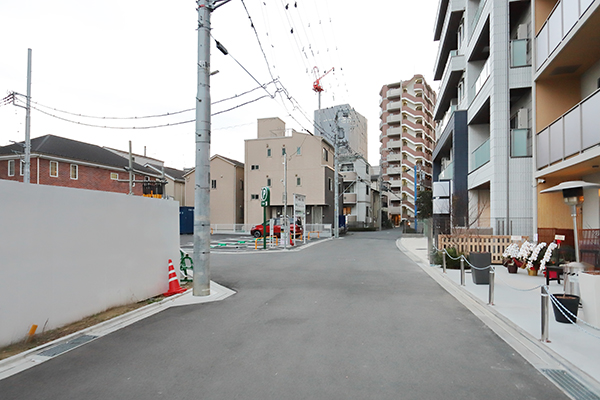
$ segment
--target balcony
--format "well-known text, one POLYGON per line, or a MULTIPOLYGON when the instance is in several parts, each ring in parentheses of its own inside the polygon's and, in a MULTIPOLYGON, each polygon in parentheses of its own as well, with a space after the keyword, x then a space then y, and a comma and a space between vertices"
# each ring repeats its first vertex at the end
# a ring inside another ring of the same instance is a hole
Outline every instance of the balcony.
POLYGON ((396 98, 400 98, 402 94, 402 88, 398 88, 396 89, 391 89, 387 91, 386 96, 389 99, 396 98))
POLYGON ((480 145, 477 149, 472 152, 471 157, 471 164, 472 166, 471 171, 473 171, 490 161, 490 141, 488 138, 485 142, 480 145))
POLYGON ((402 135, 402 128, 400 127, 389 127, 387 131, 387 136, 389 137, 398 135, 402 135))
MULTIPOLYGON (((585 150, 600 144, 600 135, 598 135, 598 128, 600 124, 600 88, 592 94, 555 121, 549 126, 537 135, 537 169, 539 170, 553 163, 564 160, 578 154, 585 154, 585 150)), ((555 168, 559 170, 561 167, 559 163, 555 168)))
POLYGON ((402 114, 395 114, 387 116, 386 122, 389 124, 396 124, 401 123, 402 119, 402 114))
POLYGON ((402 154, 388 154, 387 159, 388 162, 401 161, 402 161, 402 154))
POLYGON ((444 115, 444 116, 437 127, 436 137, 439 138, 444 131, 447 125, 453 114, 457 109, 457 105, 452 104, 450 107, 444 115))
MULTIPOLYGON (((389 140, 387 143, 387 148, 389 149, 402 148, 402 140, 389 140)), ((389 161, 389 156, 388 159, 389 161)))
POLYGON ((433 115, 435 119, 440 119, 441 115, 453 104, 453 100, 459 97, 458 88, 460 81, 463 76, 466 69, 466 63, 464 55, 458 53, 458 50, 454 50, 450 52, 450 56, 446 64, 442 78, 437 102, 435 106, 433 115))
POLYGON ((402 212, 402 207, 400 206, 389 206, 388 209, 388 213, 396 215, 400 215, 402 212))
POLYGON ((402 174, 402 172, 403 172, 401 167, 389 167, 386 172, 387 172, 388 175, 395 175, 402 174))
POLYGON ((399 111, 402 107, 402 102, 400 101, 392 101, 387 104, 386 109, 389 112, 394 112, 399 111))
POLYGON ((357 178, 357 173, 353 171, 344 171, 341 173, 343 177, 343 181, 346 182, 352 182, 356 180, 357 178))
POLYGON ((343 204, 356 204, 357 200, 357 194, 355 193, 344 193, 343 196, 343 204))
POLYGON ((487 81, 490 76, 491 72, 490 62, 490 58, 488 58, 485 63, 480 73, 473 86, 471 101, 473 101, 475 97, 479 92, 487 81))
POLYGON ((453 162, 451 162, 440 172, 438 180, 452 180, 454 177, 454 166, 453 162))
POLYGON ((571 31, 593 2, 593 0, 560 0, 556 5, 536 37, 535 45, 536 53, 536 71, 544 64, 567 35, 571 31))

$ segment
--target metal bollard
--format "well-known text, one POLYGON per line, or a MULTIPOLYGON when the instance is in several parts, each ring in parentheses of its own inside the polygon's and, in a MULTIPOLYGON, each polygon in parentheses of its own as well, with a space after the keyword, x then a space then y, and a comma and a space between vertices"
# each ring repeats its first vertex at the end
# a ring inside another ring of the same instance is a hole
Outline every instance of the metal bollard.
POLYGON ((490 305, 494 305, 494 301, 495 281, 495 272, 494 268, 490 266, 489 269, 489 300, 488 304, 490 305))
POLYGON ((550 342, 549 338, 549 305, 550 297, 549 299, 548 289, 546 286, 542 286, 541 289, 541 341, 549 343, 550 342))
POLYGON ((461 255, 460 261, 461 277, 461 286, 465 286, 465 272, 464 263, 464 259, 461 255))
POLYGON ((446 274, 446 255, 445 250, 441 253, 443 253, 443 273, 446 274))

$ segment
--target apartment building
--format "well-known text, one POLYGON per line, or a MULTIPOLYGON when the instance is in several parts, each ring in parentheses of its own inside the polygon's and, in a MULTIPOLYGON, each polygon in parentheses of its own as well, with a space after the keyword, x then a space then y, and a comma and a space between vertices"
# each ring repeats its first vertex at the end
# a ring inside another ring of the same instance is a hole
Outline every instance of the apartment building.
POLYGON ((408 223, 415 218, 414 208, 416 196, 420 188, 431 187, 432 175, 432 154, 435 143, 435 122, 433 116, 433 112, 437 97, 422 75, 414 75, 411 79, 385 85, 381 88, 380 95, 380 140, 381 144, 380 151, 381 158, 380 162, 382 178, 388 188, 388 212, 393 223, 397 226, 404 222, 408 223))
POLYGON ((363 157, 356 155, 344 155, 340 157, 339 165, 339 169, 343 179, 342 189, 343 207, 342 213, 345 217, 348 229, 368 227, 372 226, 374 221, 373 204, 373 191, 371 185, 371 167, 363 157))
POLYGON ((321 136, 327 139, 331 145, 335 145, 335 136, 334 132, 338 131, 338 146, 350 152, 361 156, 368 161, 368 140, 367 119, 348 104, 344 104, 314 111, 314 122, 315 120, 314 132, 316 136, 321 136))
POLYGON ((454 226, 486 228, 496 234, 533 235, 532 186, 533 181, 532 142, 532 98, 531 1, 481 0, 440 0, 434 27, 434 40, 439 42, 434 69, 434 80, 441 82, 433 118, 438 121, 436 136, 438 140, 433 153, 433 181, 450 181, 450 212, 445 216, 454 226))
MULTIPOLYGON (((270 206, 267 211, 267 218, 283 216, 284 202, 284 183, 287 183, 287 216, 293 215, 293 193, 301 194, 306 196, 305 204, 307 213, 306 222, 310 224, 334 224, 334 150, 332 145, 322 137, 306 133, 300 133, 293 130, 286 130, 284 121, 278 118, 258 119, 257 138, 245 140, 245 167, 244 178, 245 183, 244 198, 245 207, 244 224, 258 224, 263 222, 263 212, 260 199, 261 187, 270 187, 270 206), (284 158, 287 158, 287 174, 284 180, 284 158)), ((340 212, 342 207, 340 200, 340 212)))
MULTIPOLYGON (((210 157, 210 176, 211 180, 210 185, 210 221, 211 225, 219 224, 232 225, 244 223, 244 164, 236 160, 225 157, 217 154, 210 157)), ((189 207, 195 207, 195 168, 186 172, 183 177, 185 184, 185 201, 182 205, 189 207)))
MULTIPOLYGON (((564 204, 561 193, 538 193, 541 191, 566 181, 580 180, 600 184, 600 0, 533 0, 535 31, 534 49, 535 59, 534 86, 535 122, 535 168, 538 230, 553 228, 572 230, 573 226, 569 208, 564 204)), ((584 189, 584 201, 581 213, 577 215, 579 229, 600 229, 600 204, 598 188, 584 189)))

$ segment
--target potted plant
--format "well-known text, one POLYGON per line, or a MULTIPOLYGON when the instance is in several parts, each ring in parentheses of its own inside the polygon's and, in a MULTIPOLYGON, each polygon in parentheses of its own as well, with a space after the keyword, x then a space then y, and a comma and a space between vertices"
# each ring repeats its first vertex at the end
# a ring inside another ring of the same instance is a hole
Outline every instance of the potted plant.
POLYGON ((534 247, 527 261, 526 268, 530 276, 536 276, 540 268, 541 262, 545 253, 541 251, 546 247, 546 242, 541 242, 534 247))
POLYGON ((511 243, 505 250, 503 254, 503 265, 507 268, 509 273, 517 273, 518 267, 515 261, 517 255, 519 250, 519 246, 515 243, 511 243))

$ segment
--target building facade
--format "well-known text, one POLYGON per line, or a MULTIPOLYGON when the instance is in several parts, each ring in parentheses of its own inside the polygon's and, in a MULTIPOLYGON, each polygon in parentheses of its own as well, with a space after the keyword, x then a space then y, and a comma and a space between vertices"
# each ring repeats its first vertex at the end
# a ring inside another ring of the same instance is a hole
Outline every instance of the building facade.
MULTIPOLYGON (((129 183, 128 160, 110 151, 98 146, 52 135, 47 135, 31 139, 30 183, 35 184, 49 185, 110 192, 129 193, 129 183)), ((23 142, 8 146, 0 147, 0 179, 24 182, 23 142)), ((159 179, 160 175, 153 170, 133 162, 133 180, 144 180, 153 181, 159 179)), ((132 189, 134 195, 143 195, 143 185, 135 182, 132 189)))
MULTIPOLYGON (((236 160, 219 155, 213 155, 210 160, 210 175, 211 179, 210 200, 210 221, 211 225, 217 224, 234 225, 244 224, 244 164, 236 160)), ((191 169, 184 174, 185 186, 185 206, 194 207, 195 191, 195 169, 191 169)))
POLYGON ((415 184, 418 193, 419 188, 431 187, 432 175, 432 154, 435 143, 435 124, 433 116, 433 112, 436 102, 436 94, 426 82, 422 75, 415 75, 410 80, 384 85, 380 92, 380 132, 380 152, 381 158, 380 162, 382 178, 388 188, 388 212, 394 225, 413 220, 415 216, 415 184))
POLYGON ((434 40, 439 42, 434 69, 434 79, 441 82, 434 114, 437 125, 438 140, 433 156, 433 181, 448 180, 451 184, 449 220, 453 226, 491 230, 494 234, 533 235, 532 156, 532 96, 531 1, 481 0, 440 0, 434 27, 434 40))
MULTIPOLYGON (((310 224, 333 224, 334 218, 334 150, 331 144, 322 137, 293 131, 286 131, 285 124, 280 118, 258 119, 258 134, 256 139, 245 140, 245 210, 244 223, 252 225, 263 223, 263 210, 261 206, 260 195, 262 187, 270 187, 270 206, 267 210, 267 218, 282 216, 284 207, 284 183, 287 183, 287 216, 293 216, 293 193, 306 195, 306 222, 310 224), (287 158, 287 175, 284 180, 284 157, 287 158)), ((340 200, 340 212, 342 207, 340 200)))
MULTIPOLYGON (((536 214, 538 231, 549 229, 560 229, 572 231, 573 225, 569 207, 563 203, 562 193, 538 193, 543 190, 567 181, 579 180, 600 184, 600 34, 600 0, 534 0, 534 64, 535 166, 534 197, 537 201, 536 214)), ((598 188, 584 189, 584 203, 578 217, 579 229, 600 229, 600 202, 598 188)))
POLYGON ((365 159, 359 156, 353 156, 347 155, 340 157, 339 165, 339 169, 343 179, 343 187, 342 191, 343 195, 343 208, 342 212, 345 217, 348 229, 369 227, 373 226, 374 220, 373 199, 372 201, 373 191, 371 185, 371 167, 365 159))
POLYGON ((338 146, 353 154, 358 154, 366 160, 368 160, 368 140, 367 119, 348 104, 344 104, 314 111, 314 119, 315 123, 314 130, 314 135, 324 137, 331 145, 335 146, 335 136, 334 132, 338 130, 338 146))

